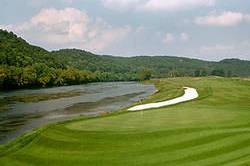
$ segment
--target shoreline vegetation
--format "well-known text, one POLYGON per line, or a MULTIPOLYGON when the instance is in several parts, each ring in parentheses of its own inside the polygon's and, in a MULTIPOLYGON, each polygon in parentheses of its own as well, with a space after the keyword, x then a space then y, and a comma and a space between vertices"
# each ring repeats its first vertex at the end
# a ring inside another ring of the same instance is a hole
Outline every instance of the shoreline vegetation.
POLYGON ((56 51, 48 51, 40 47, 31 45, 24 40, 13 33, 0 29, 0 90, 6 90, 28 88, 36 88, 57 86, 74 85, 96 82, 130 81, 139 81, 148 80, 151 78, 194 77, 220 76, 223 77, 250 77, 250 61, 235 59, 227 59, 217 62, 213 62, 179 57, 161 56, 148 56, 126 57, 118 57, 106 55, 97 55, 83 50, 71 49, 64 49, 56 51))
POLYGON ((199 98, 196 100, 167 107, 152 109, 141 112, 130 112, 125 109, 113 113, 103 114, 97 117, 80 117, 70 120, 44 126, 27 133, 8 143, 0 146, 0 164, 7 165, 16 165, 21 164, 30 165, 56 165, 54 164, 94 165, 98 164, 105 165, 117 165, 132 164, 136 161, 137 165, 144 165, 149 162, 152 164, 164 165, 168 164, 173 165, 178 165, 184 163, 192 165, 204 165, 208 164, 219 165, 222 163, 241 164, 249 164, 250 148, 249 140, 250 136, 250 127, 248 121, 250 115, 249 110, 249 88, 250 84, 249 80, 239 79, 228 79, 216 77, 194 79, 192 78, 158 79, 145 82, 155 83, 158 92, 144 100, 143 103, 162 101, 182 95, 182 86, 193 86, 199 93, 199 98), (71 160, 67 154, 74 149, 75 155, 71 160), (153 155, 162 153, 165 156, 153 155), (233 97, 226 97, 233 93, 233 97), (141 154, 147 158, 141 158, 141 154))

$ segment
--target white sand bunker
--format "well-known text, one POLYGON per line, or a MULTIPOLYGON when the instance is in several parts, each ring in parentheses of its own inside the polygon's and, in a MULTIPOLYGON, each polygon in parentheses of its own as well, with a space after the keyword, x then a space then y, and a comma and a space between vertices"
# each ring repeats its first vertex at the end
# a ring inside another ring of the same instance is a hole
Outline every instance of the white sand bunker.
POLYGON ((199 95, 196 89, 187 87, 184 87, 185 91, 184 95, 180 97, 166 101, 155 103, 146 104, 135 106, 131 108, 128 109, 128 111, 136 111, 148 109, 154 108, 158 108, 166 106, 172 105, 183 102, 189 101, 195 99, 199 97, 199 95))

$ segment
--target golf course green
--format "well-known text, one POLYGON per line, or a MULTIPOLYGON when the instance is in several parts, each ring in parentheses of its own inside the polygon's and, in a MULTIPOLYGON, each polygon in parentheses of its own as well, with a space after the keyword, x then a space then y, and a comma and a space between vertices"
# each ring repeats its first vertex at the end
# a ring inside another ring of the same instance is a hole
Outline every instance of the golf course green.
POLYGON ((199 98, 191 101, 161 108, 134 112, 129 112, 124 110, 94 118, 83 117, 73 120, 56 124, 45 126, 28 133, 5 145, 0 146, 0 166, 40 165, 42 166, 53 165, 82 165, 90 166, 94 165, 117 166, 122 165, 126 166, 137 165, 145 166, 150 165, 162 166, 171 165, 187 165, 194 166, 209 165, 213 166, 218 165, 250 165, 250 79, 230 78, 208 77, 206 78, 179 78, 152 80, 145 83, 154 83, 159 91, 142 102, 144 103, 159 102, 177 97, 182 95, 184 86, 196 88, 199 94, 199 98))

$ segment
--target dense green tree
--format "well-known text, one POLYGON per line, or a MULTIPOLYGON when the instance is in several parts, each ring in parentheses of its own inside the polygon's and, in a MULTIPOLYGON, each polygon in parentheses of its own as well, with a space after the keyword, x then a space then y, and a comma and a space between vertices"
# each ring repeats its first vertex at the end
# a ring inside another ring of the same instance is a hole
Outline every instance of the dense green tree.
POLYGON ((174 70, 169 71, 168 76, 169 77, 174 78, 175 77, 179 77, 180 75, 178 71, 179 70, 172 69, 174 70))
POLYGON ((149 80, 151 77, 152 75, 151 72, 152 74, 151 70, 145 68, 143 69, 142 69, 138 72, 137 77, 137 79, 141 81, 145 80, 149 80))
POLYGON ((208 73, 204 68, 201 72, 201 76, 204 77, 204 76, 208 76, 208 73))
POLYGON ((23 81, 23 85, 27 85, 31 86, 36 85, 37 79, 37 74, 35 68, 32 66, 26 66, 28 67, 24 67, 23 70, 23 77, 22 75, 23 81))
POLYGON ((233 75, 231 70, 228 70, 227 73, 227 77, 232 77, 233 75))
POLYGON ((7 71, 7 76, 5 80, 6 80, 5 85, 8 87, 19 87, 23 86, 23 79, 22 68, 13 66, 10 66, 7 71))
POLYGON ((60 86, 64 85, 65 82, 64 77, 63 71, 64 73, 63 69, 59 69, 61 68, 55 70, 55 75, 56 79, 54 81, 54 85, 56 85, 60 86))
POLYGON ((0 89, 3 88, 3 84, 5 79, 7 75, 6 70, 3 66, 0 65, 0 89))
POLYGON ((211 75, 216 76, 226 77, 225 76, 225 71, 222 69, 216 69, 212 71, 211 75))
POLYGON ((55 70, 53 74, 53 72, 46 64, 40 63, 36 63, 34 66, 34 67, 36 71, 37 78, 37 82, 39 85, 44 87, 49 85, 53 80, 53 76, 56 77, 56 75, 55 70))
POLYGON ((197 77, 201 77, 208 76, 208 73, 206 69, 197 69, 196 71, 195 69, 194 76, 197 77))
POLYGON ((194 76, 196 77, 200 77, 201 76, 201 72, 198 68, 196 71, 195 69, 194 76))

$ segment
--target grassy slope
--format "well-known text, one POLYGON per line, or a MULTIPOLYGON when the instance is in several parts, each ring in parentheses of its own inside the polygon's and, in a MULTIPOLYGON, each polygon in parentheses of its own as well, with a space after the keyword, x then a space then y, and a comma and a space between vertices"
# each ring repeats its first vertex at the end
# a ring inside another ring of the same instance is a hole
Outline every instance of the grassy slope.
POLYGON ((207 78, 198 79, 184 78, 176 79, 153 80, 160 91, 156 94, 145 101, 146 102, 163 100, 180 95, 182 92, 181 88, 183 85, 197 88, 201 97, 194 101, 168 107, 141 112, 124 113, 111 116, 81 120, 76 120, 51 126, 34 132, 31 136, 22 137, 17 141, 12 143, 9 148, 3 147, 0 151, 0 165, 127 165, 204 165, 246 165, 250 163, 250 81, 237 79, 207 78))

